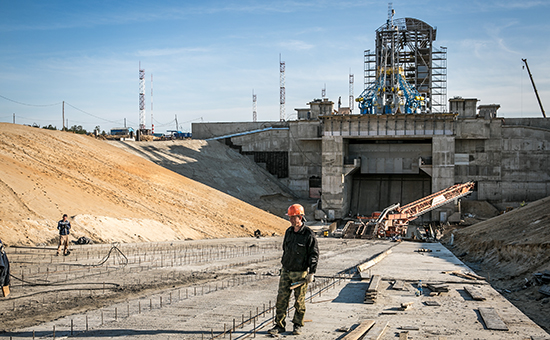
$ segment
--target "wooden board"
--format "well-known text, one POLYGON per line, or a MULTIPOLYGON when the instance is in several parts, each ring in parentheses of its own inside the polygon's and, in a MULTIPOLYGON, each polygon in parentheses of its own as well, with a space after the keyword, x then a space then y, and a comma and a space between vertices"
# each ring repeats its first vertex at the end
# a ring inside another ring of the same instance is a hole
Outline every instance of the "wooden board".
POLYGON ((392 289, 397 290, 404 290, 404 288, 405 282, 401 280, 396 280, 392 287, 392 289))
POLYGON ((407 340, 408 338, 409 331, 403 331, 401 332, 400 332, 399 336, 399 340, 407 340))
POLYGON ((363 340, 377 340, 381 339, 385 332, 389 324, 389 322, 385 322, 387 323, 378 323, 368 331, 368 332, 363 338, 363 340))
POLYGON ((357 340, 367 332, 368 332, 371 327, 375 324, 375 320, 366 320, 362 322, 357 326, 357 327, 345 335, 342 339, 343 340, 357 340))
POLYGON ((369 284, 369 286, 367 290, 367 292, 374 292, 378 290, 378 287, 381 280, 381 276, 379 275, 373 275, 369 284))
POLYGON ((472 298, 472 299, 480 301, 486 300, 481 293, 476 287, 468 286, 464 286, 464 288, 472 298))
POLYGON ((483 319, 487 329, 496 330, 508 331, 509 330, 505 323, 502 320, 495 309, 491 307, 479 307, 478 309, 483 319))
POLYGON ((424 304, 427 306, 440 306, 440 305, 437 301, 427 300, 429 301, 424 301, 424 304))

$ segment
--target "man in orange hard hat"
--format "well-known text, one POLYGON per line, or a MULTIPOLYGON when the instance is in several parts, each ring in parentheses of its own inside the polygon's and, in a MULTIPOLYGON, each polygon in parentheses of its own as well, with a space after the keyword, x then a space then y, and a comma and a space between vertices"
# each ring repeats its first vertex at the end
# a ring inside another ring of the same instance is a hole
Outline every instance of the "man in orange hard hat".
POLYGON ((307 289, 307 285, 313 281, 317 266, 319 256, 319 252, 317 240, 312 230, 304 224, 304 208, 299 204, 293 204, 288 209, 287 215, 289 216, 291 226, 286 230, 283 242, 283 254, 281 262, 282 266, 277 298, 276 307, 275 327, 268 331, 269 334, 275 335, 286 331, 286 313, 289 303, 291 293, 294 289, 295 305, 295 313, 292 321, 294 325, 292 334, 297 335, 301 334, 301 329, 304 325, 305 305, 305 297, 307 289))

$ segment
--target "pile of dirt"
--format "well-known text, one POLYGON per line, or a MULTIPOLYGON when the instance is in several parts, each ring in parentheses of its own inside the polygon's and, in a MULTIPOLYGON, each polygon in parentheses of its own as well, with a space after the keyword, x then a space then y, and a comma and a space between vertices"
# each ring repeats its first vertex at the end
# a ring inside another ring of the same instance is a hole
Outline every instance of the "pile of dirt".
POLYGON ((550 269, 550 196, 498 216, 476 224, 453 232, 453 244, 451 250, 478 273, 487 277, 491 284, 526 314, 547 330, 550 330, 550 297, 538 292, 539 287, 535 283, 533 279, 535 273, 540 273, 550 269))
POLYGON ((57 233, 56 226, 63 213, 69 214, 73 228, 72 237, 86 236, 97 242, 130 242, 251 236, 257 228, 264 234, 283 234, 289 222, 228 195, 122 150, 105 142, 86 136, 65 132, 41 129, 0 122, 0 233, 3 242, 9 245, 24 245, 51 244, 56 238, 57 233))

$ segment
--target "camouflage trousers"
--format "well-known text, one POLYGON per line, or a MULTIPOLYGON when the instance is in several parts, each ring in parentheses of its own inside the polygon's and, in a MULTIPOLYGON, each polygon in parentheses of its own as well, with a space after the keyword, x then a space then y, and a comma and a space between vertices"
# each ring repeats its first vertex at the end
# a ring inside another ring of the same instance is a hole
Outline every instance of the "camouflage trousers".
POLYGON ((275 321, 277 326, 284 328, 286 327, 286 314, 291 294, 294 290, 295 304, 294 303, 295 310, 293 320, 292 322, 297 325, 302 326, 304 325, 304 317, 306 309, 305 303, 305 299, 307 288, 307 283, 293 290, 290 289, 292 283, 293 283, 305 280, 308 271, 300 271, 296 272, 287 270, 282 267, 279 285, 276 306, 276 312, 275 321))

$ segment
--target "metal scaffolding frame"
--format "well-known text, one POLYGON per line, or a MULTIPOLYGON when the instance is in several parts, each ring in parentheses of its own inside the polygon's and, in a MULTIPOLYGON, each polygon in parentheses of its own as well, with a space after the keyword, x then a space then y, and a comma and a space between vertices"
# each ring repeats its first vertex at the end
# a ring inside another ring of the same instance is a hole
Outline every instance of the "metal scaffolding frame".
POLYGON ((417 90, 420 95, 426 99, 426 113, 446 112, 447 84, 447 47, 436 48, 432 46, 436 38, 437 29, 418 19, 412 18, 406 18, 394 19, 389 17, 388 22, 376 29, 376 51, 364 50, 364 84, 366 89, 376 81, 379 71, 397 67, 402 69, 405 80, 417 90), (389 53, 388 49, 396 49, 389 53))

